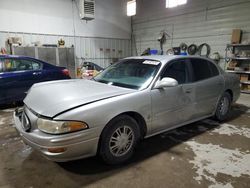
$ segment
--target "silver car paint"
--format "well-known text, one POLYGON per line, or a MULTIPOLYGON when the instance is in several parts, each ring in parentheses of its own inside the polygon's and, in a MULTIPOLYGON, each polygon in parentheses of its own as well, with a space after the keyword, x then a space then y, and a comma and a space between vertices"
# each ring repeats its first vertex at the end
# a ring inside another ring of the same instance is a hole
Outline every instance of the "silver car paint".
POLYGON ((179 124, 188 120, 189 120, 193 113, 191 113, 195 110, 194 101, 194 97, 193 93, 186 93, 185 91, 188 84, 184 85, 179 85, 175 87, 171 87, 163 89, 154 89, 149 92, 151 92, 152 102, 152 112, 153 116, 152 123, 154 125, 153 130, 154 133, 163 129, 169 128, 175 125, 175 124, 179 124))
POLYGON ((171 60, 181 58, 189 58, 191 57, 169 56, 148 56, 144 57, 131 57, 131 58, 159 60, 162 64, 160 70, 148 88, 141 90, 132 90, 89 81, 75 80, 77 81, 59 81, 42 84, 37 84, 33 86, 24 101, 27 106, 25 110, 31 121, 32 127, 31 133, 27 133, 22 130, 20 123, 15 116, 16 128, 26 142, 44 154, 47 158, 57 161, 65 161, 95 155, 97 150, 99 138, 103 129, 108 123, 112 119, 120 114, 128 112, 133 112, 141 115, 146 122, 147 130, 145 138, 167 130, 211 116, 215 113, 216 106, 220 97, 225 90, 229 89, 233 90, 234 102, 239 96, 239 80, 234 76, 221 71, 220 75, 216 77, 193 83, 180 85, 164 89, 154 89, 154 85, 158 81, 160 73, 165 65, 171 60), (40 131, 36 126, 37 114, 32 113, 33 111, 43 116, 46 116, 55 120, 77 120, 86 122, 89 126, 88 130, 62 135, 49 135, 40 131), (58 147, 59 146, 68 146, 70 151, 56 155, 38 148, 58 147), (85 143, 78 148, 78 143, 85 143), (85 86, 89 86, 88 91, 85 86), (71 95, 71 99, 66 98, 71 95))
POLYGON ((134 90, 118 87, 117 87, 92 81, 84 80, 80 80, 74 79, 76 80, 69 80, 62 82, 58 81, 46 82, 35 84, 32 88, 28 93, 26 98, 24 99, 24 103, 28 106, 32 107, 32 110, 39 114, 42 114, 43 116, 52 117, 61 112, 68 109, 73 108, 79 105, 83 105, 91 102, 100 100, 111 97, 128 93, 134 92, 134 90))
POLYGON ((223 84, 223 79, 221 75, 214 77, 202 81, 196 82, 195 86, 196 106, 197 112, 196 114, 199 118, 199 116, 203 116, 207 115, 212 112, 216 107, 216 103, 219 98, 219 97, 222 92, 223 87, 219 87, 224 85, 219 85, 222 84, 223 84))
MULTIPOLYGON (((14 115, 15 126, 23 141, 34 149, 38 151, 42 154, 47 158, 51 160, 61 162, 83 158, 95 155, 97 149, 99 138, 96 136, 99 131, 96 129, 91 129, 84 131, 77 132, 66 135, 59 135, 55 137, 54 135, 49 135, 44 133, 40 131, 35 127, 28 133, 24 131, 19 120, 17 116, 14 115), (66 147, 67 149, 64 153, 52 153, 48 152, 48 148, 53 148, 56 147, 66 147)), ((38 118, 36 117, 29 116, 30 120, 33 121, 38 118)))

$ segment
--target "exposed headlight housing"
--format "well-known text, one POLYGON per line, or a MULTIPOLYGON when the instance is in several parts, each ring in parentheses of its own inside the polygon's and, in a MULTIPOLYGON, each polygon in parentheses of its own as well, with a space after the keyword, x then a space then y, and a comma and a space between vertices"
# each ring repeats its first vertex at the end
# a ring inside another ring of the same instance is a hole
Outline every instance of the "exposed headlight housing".
POLYGON ((40 130, 46 133, 53 134, 60 134, 73 132, 86 129, 88 128, 88 125, 86 123, 78 121, 56 121, 45 119, 39 118, 37 121, 37 125, 40 130))

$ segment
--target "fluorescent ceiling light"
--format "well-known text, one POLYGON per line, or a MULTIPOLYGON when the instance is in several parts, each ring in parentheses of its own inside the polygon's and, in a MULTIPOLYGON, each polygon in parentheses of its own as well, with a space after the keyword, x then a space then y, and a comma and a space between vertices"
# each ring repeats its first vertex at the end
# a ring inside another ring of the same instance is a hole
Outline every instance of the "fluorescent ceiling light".
POLYGON ((187 0, 176 0, 178 1, 178 5, 183 5, 187 3, 187 0))
POLYGON ((167 8, 172 8, 178 6, 178 1, 176 0, 167 0, 168 4, 167 8))
POLYGON ((166 8, 172 8, 177 6, 186 4, 187 2, 187 0, 166 0, 166 8))
POLYGON ((136 0, 131 0, 133 1, 128 1, 127 4, 127 16, 132 16, 136 15, 136 0))

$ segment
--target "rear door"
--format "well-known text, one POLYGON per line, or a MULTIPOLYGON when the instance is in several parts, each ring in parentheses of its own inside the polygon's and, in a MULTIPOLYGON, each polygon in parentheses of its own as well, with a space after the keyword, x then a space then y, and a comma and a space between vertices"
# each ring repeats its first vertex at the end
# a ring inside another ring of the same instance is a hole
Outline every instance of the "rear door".
POLYGON ((5 67, 4 58, 0 58, 0 104, 4 104, 4 102, 6 98, 6 87, 4 85, 5 76, 6 76, 4 72, 5 71, 5 67))
POLYGON ((19 60, 20 64, 19 62, 17 73, 18 71, 23 72, 22 74, 18 79, 19 84, 22 89, 22 90, 25 94, 31 86, 36 83, 41 82, 45 79, 44 76, 42 69, 43 69, 43 65, 39 62, 29 59, 24 58, 19 60))
MULTIPOLYGON (((40 62, 27 58, 24 58, 20 60, 21 62, 20 64, 21 66, 25 66, 25 73, 27 77, 27 79, 25 81, 28 86, 29 87, 30 87, 35 83, 41 82, 47 77, 44 75, 43 68, 43 64, 40 62)), ((20 68, 23 69, 23 68, 24 67, 20 68)))
POLYGON ((159 79, 166 77, 175 78, 178 82, 178 86, 174 87, 170 87, 162 89, 151 89, 152 107, 152 115, 153 113, 152 122, 152 131, 156 132, 173 127, 189 120, 194 112, 194 106, 195 94, 194 85, 189 81, 191 80, 190 75, 190 71, 189 60, 186 58, 182 59, 178 59, 168 63, 162 73, 159 79))
POLYGON ((41 71, 42 65, 28 60, 17 58, 5 58, 2 60, 5 68, 4 67, 3 75, 1 81, 1 94, 3 99, 7 102, 17 101, 22 100, 26 95, 26 93, 31 86, 35 83, 39 82, 41 79, 41 71))
POLYGON ((197 118, 204 116, 211 115, 214 111, 216 107, 217 102, 221 94, 224 87, 224 82, 223 78, 220 74, 218 69, 215 64, 205 59, 199 58, 192 58, 191 61, 192 70, 193 74, 193 81, 195 84, 196 108, 197 114, 196 112, 197 118))

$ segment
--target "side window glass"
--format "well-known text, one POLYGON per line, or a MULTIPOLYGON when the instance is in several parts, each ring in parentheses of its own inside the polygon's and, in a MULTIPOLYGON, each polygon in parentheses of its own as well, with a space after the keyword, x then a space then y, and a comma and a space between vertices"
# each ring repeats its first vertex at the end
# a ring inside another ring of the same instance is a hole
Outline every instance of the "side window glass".
POLYGON ((17 66, 19 65, 20 61, 15 59, 4 59, 2 63, 3 63, 2 68, 3 68, 3 72, 12 72, 17 70, 17 66))
POLYGON ((37 62, 33 61, 26 60, 22 60, 21 62, 20 69, 25 70, 39 70, 41 68, 41 64, 37 62))
POLYGON ((166 77, 168 77, 173 78, 177 80, 179 84, 187 83, 188 81, 188 72, 187 65, 185 60, 178 60, 178 61, 170 63, 169 67, 168 65, 167 67, 163 74, 161 78, 166 77))
POLYGON ((206 79, 211 77, 212 76, 211 73, 209 63, 208 61, 202 59, 198 59, 198 58, 196 59, 191 59, 192 68, 193 68, 194 77, 194 81, 197 81, 206 79))
POLYGON ((21 60, 17 66, 17 71, 32 70, 32 66, 31 62, 23 60, 21 60))
POLYGON ((3 72, 9 72, 18 71, 33 70, 37 70, 41 69, 41 64, 37 62, 28 61, 28 60, 11 59, 0 59, 0 73, 3 72))
POLYGON ((32 62, 32 66, 33 70, 37 70, 41 69, 41 64, 37 62, 32 62))
POLYGON ((219 73, 218 69, 213 63, 209 62, 209 63, 211 70, 212 76, 216 76, 220 74, 219 73))
POLYGON ((0 73, 4 72, 4 59, 1 59, 0 57, 0 73))

